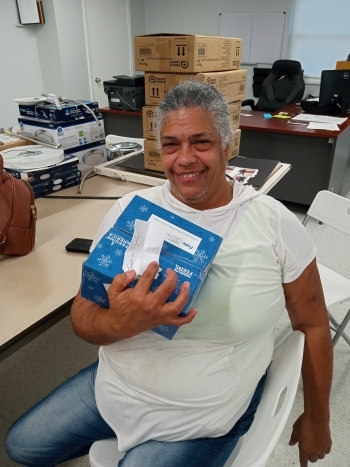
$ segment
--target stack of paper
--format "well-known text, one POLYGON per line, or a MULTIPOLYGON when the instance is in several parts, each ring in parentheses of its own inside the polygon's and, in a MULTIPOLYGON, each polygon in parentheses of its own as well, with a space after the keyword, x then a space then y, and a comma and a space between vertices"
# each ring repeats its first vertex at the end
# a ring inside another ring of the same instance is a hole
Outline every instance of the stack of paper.
POLYGON ((291 119, 291 122, 309 122, 307 128, 309 129, 320 130, 339 131, 338 125, 340 125, 347 121, 347 118, 336 117, 323 115, 303 114, 299 114, 291 119))
POLYGON ((306 128, 316 130, 321 130, 336 131, 340 131, 338 125, 334 123, 330 123, 314 122, 310 121, 306 128))

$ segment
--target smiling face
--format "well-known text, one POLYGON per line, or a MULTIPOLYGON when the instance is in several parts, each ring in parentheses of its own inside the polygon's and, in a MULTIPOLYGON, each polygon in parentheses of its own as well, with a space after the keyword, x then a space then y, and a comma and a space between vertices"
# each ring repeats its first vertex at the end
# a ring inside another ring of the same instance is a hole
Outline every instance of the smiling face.
POLYGON ((212 124, 210 116, 205 114, 198 106, 194 108, 183 108, 179 110, 170 112, 166 115, 160 132, 161 152, 162 161, 165 173, 171 184, 171 191, 173 196, 185 204, 199 210, 210 209, 228 204, 232 198, 232 186, 226 181, 225 170, 229 148, 222 149, 220 136, 212 124))

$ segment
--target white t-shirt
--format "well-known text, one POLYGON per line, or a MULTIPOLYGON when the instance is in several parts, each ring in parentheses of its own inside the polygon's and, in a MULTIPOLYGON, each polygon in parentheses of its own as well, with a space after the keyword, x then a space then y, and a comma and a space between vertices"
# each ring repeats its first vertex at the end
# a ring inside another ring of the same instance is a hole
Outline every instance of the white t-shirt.
POLYGON ((296 280, 317 254, 311 238, 296 217, 279 202, 268 196, 259 194, 250 187, 234 184, 233 200, 226 206, 204 211, 198 211, 183 204, 171 195, 169 181, 162 186, 131 193, 115 203, 99 227, 93 246, 113 224, 135 194, 139 195, 222 236, 224 240, 193 305, 199 312, 193 323, 180 327, 171 342, 150 330, 99 349, 100 360, 96 380, 96 399, 101 415, 116 433, 120 450, 125 451, 147 440, 174 441, 204 437, 217 437, 226 434, 246 410, 258 382, 270 363, 274 342, 274 326, 286 307, 282 284, 296 280))

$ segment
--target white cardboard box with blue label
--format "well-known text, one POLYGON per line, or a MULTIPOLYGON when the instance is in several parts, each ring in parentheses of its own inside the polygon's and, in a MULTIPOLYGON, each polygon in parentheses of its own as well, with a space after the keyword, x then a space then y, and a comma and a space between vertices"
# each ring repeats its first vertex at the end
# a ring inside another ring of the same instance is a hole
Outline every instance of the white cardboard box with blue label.
POLYGON ((19 127, 25 136, 32 136, 44 142, 49 143, 61 144, 61 145, 64 150, 98 142, 105 139, 104 124, 102 116, 98 117, 99 125, 93 117, 78 121, 51 122, 40 119, 28 117, 22 117, 18 118, 19 127))
MULTIPOLYGON (((189 310, 205 278, 222 241, 221 237, 141 197, 136 195, 117 220, 115 224, 101 239, 88 258, 83 264, 81 293, 83 297, 101 306, 108 308, 109 304, 107 291, 115 276, 126 270, 133 269, 137 270, 140 263, 148 264, 153 260, 155 252, 153 248, 159 246, 158 260, 159 264, 159 271, 151 286, 151 290, 155 290, 165 279, 166 270, 171 267, 178 275, 178 281, 174 291, 167 301, 174 301, 180 290, 182 283, 186 281, 190 283, 190 296, 180 315, 185 315, 189 310), (143 236, 143 229, 149 233, 143 236)), ((152 330, 171 340, 178 328, 171 325, 161 325, 152 330)), ((129 286, 133 287, 137 284, 137 278, 129 286)))

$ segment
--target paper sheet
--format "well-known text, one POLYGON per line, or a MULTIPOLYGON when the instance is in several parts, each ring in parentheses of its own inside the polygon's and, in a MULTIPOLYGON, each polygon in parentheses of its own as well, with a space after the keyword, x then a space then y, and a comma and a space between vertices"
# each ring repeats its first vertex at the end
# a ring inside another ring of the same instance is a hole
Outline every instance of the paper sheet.
POLYGON ((229 171, 226 170, 226 173, 234 180, 244 185, 247 184, 248 180, 251 178, 256 176, 259 171, 257 170, 259 169, 253 169, 238 167, 234 167, 234 169, 229 171))
POLYGON ((195 254, 200 243, 202 239, 199 237, 159 217, 153 214, 149 217, 149 222, 154 223, 159 229, 163 229, 165 232, 165 240, 171 244, 193 255, 195 254))
POLYGON ((328 123, 314 122, 310 122, 306 128, 308 129, 319 130, 338 131, 340 131, 338 125, 334 123, 328 123))
POLYGON ((15 136, 11 136, 7 135, 4 133, 0 133, 0 141, 5 144, 15 142, 21 141, 21 138, 15 136))
POLYGON ((347 119, 347 117, 343 118, 344 117, 337 117, 322 115, 305 114, 307 113, 303 114, 300 114, 292 118, 291 121, 311 122, 326 123, 331 123, 340 124, 344 123, 347 119))
POLYGON ((159 258, 165 237, 165 230, 161 228, 155 222, 148 222, 136 219, 135 222, 134 234, 130 243, 125 252, 123 266, 123 271, 136 270, 136 277, 141 276, 151 262, 155 261, 159 262, 159 258))

